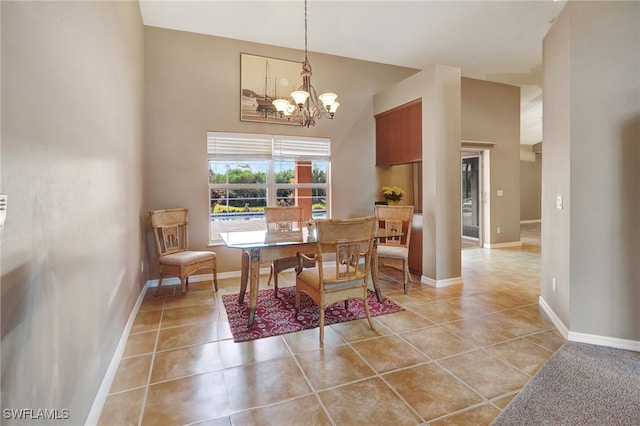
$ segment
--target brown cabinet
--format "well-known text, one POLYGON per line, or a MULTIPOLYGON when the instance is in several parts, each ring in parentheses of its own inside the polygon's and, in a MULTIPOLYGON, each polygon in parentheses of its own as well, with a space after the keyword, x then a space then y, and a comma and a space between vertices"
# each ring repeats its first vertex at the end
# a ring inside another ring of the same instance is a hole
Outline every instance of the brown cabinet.
POLYGON ((421 98, 376 115, 376 166, 404 164, 422 161, 421 147, 422 143, 422 117, 421 98))

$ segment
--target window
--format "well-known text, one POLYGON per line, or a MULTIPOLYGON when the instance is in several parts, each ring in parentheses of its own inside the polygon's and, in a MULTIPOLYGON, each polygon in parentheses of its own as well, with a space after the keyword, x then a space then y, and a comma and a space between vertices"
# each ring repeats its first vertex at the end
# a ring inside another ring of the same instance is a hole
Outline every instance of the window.
POLYGON ((305 218, 319 218, 328 217, 327 213, 330 202, 330 139, 286 136, 208 132, 207 143, 209 170, 210 226, 210 242, 220 242, 219 233, 235 230, 256 230, 265 228, 264 215, 264 207, 270 205, 298 205, 302 207, 305 218))

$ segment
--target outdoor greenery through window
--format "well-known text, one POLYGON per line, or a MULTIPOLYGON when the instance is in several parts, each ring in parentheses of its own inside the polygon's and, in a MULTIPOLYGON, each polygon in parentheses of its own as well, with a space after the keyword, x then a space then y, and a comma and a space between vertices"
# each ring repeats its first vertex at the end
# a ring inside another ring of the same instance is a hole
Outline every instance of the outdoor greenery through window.
POLYGON ((208 132, 207 143, 209 170, 210 225, 210 242, 221 241, 219 233, 237 230, 252 230, 265 229, 264 206, 302 206, 304 219, 326 217, 330 200, 330 139, 269 135, 208 132))

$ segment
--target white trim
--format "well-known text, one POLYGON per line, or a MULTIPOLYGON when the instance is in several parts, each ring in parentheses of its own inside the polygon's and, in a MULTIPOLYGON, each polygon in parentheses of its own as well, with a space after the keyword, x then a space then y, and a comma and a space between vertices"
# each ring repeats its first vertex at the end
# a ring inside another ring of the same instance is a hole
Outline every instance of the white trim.
POLYGON ((569 331, 562 321, 557 316, 541 296, 539 299, 539 304, 542 309, 549 317, 558 331, 569 341, 585 343, 634 351, 640 352, 640 341, 636 341, 612 337, 588 334, 569 331))
POLYGON ((534 219, 532 220, 521 220, 520 223, 522 224, 537 223, 541 223, 541 219, 534 219))
POLYGON ((498 145, 498 143, 490 141, 468 140, 461 140, 461 147, 463 147, 467 146, 471 148, 484 147, 493 147, 497 145, 498 145))
POLYGON ((579 342, 622 349, 640 352, 640 341, 635 341, 605 336, 594 335, 569 331, 568 341, 579 342))
POLYGON ((514 242, 498 243, 493 244, 489 243, 484 243, 483 247, 486 248, 492 249, 493 248, 498 248, 517 247, 521 247, 523 242, 519 241, 512 241, 514 242))
POLYGON ((459 277, 441 280, 435 280, 429 277, 423 275, 420 280, 422 284, 425 284, 437 288, 446 287, 463 283, 462 277, 459 277))
POLYGON ((117 371, 128 340, 131 329, 138 312, 149 284, 148 282, 141 291, 121 335, 120 339, 107 370, 104 376, 85 423, 85 425, 97 425, 117 371))
POLYGON ((547 314, 552 322, 556 328, 562 335, 566 339, 568 338, 569 332, 568 328, 564 324, 541 296, 539 298, 539 305, 543 311, 547 314))

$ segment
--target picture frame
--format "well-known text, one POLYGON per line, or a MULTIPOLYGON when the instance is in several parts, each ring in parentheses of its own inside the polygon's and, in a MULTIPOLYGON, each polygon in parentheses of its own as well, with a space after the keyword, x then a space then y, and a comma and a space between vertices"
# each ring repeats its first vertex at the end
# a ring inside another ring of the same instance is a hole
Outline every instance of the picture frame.
POLYGON ((240 100, 241 109, 240 114, 241 121, 246 121, 279 124, 300 125, 295 122, 289 122, 286 117, 281 117, 271 102, 277 98, 290 99, 290 93, 298 89, 302 84, 300 73, 302 69, 302 63, 245 53, 241 53, 240 100))

